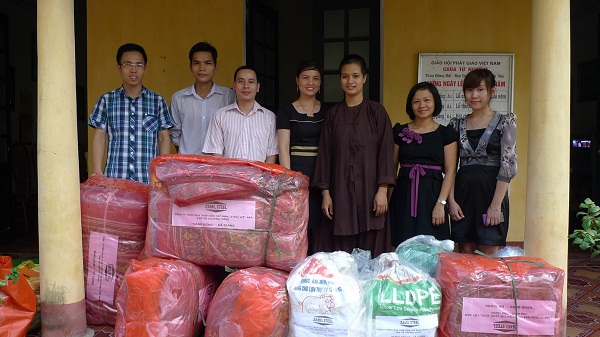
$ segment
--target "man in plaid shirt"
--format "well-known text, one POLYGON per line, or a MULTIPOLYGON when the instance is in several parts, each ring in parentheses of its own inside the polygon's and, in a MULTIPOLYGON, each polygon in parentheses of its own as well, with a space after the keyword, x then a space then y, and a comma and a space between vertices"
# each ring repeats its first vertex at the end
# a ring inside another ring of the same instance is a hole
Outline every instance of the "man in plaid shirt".
POLYGON ((143 48, 136 44, 129 43, 120 47, 117 52, 117 69, 121 75, 123 82, 121 87, 101 96, 97 102, 89 118, 88 125, 95 128, 92 144, 92 165, 94 173, 103 174, 108 177, 134 180, 145 183, 149 183, 148 170, 150 160, 159 155, 170 153, 171 145, 168 129, 173 126, 173 121, 163 97, 143 86, 142 82, 147 62, 147 56, 143 48), (102 162, 106 150, 108 136, 108 153, 106 167, 102 171, 102 162))

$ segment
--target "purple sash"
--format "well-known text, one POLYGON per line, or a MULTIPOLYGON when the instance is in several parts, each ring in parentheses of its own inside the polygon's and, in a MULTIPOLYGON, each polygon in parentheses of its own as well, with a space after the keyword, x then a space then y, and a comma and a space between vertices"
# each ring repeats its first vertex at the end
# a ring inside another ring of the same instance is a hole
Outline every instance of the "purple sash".
POLYGON ((432 165, 410 164, 401 164, 401 167, 412 168, 409 173, 409 177, 411 180, 411 217, 417 217, 418 190, 420 180, 420 176, 424 176, 426 174, 424 169, 438 170, 442 170, 441 166, 432 165))

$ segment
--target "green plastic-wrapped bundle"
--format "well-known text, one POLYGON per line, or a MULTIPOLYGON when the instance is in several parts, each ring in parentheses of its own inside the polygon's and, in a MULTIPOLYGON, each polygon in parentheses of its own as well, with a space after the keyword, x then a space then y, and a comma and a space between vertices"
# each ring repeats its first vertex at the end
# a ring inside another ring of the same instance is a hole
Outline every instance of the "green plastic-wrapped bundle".
POLYGON ((373 273, 371 279, 363 283, 364 296, 367 311, 370 315, 369 326, 370 335, 375 336, 385 335, 394 336, 423 336, 432 337, 436 336, 442 299, 442 290, 436 281, 426 273, 418 269, 409 262, 405 261, 395 253, 385 253, 371 261, 373 273))
POLYGON ((439 241, 434 236, 426 235, 418 235, 403 242, 397 247, 396 252, 399 256, 412 263, 433 277, 438 263, 438 253, 443 252, 451 252, 454 248, 454 242, 450 240, 439 241))

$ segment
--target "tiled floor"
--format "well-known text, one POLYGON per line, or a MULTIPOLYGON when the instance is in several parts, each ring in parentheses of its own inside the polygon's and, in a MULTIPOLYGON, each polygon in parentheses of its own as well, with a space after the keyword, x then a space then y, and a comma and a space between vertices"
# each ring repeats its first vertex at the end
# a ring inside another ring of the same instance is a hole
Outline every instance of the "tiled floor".
POLYGON ((575 247, 571 247, 569 254, 568 287, 567 294, 568 298, 567 311, 567 336, 577 336, 581 337, 594 336, 600 336, 600 258, 590 259, 589 254, 580 251, 575 247))
MULTIPOLYGON (((568 298, 567 313, 567 337, 600 337, 600 258, 590 259, 588 253, 582 252, 576 247, 571 246, 569 253, 568 288, 567 293, 568 298)), ((29 259, 38 257, 37 236, 35 232, 29 232, 14 238, 12 242, 0 246, 0 255, 9 255, 16 259, 29 259)), ((110 327, 89 327, 94 330, 94 336, 98 337, 107 336, 113 336, 114 329, 110 327)), ((39 330, 33 332, 27 336, 40 336, 39 330)))

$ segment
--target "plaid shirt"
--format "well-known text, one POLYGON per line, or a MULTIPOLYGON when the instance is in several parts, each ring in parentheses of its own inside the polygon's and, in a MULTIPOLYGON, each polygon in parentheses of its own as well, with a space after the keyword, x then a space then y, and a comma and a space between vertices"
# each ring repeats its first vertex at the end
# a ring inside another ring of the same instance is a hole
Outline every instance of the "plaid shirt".
POLYGON ((134 180, 145 183, 149 183, 148 169, 150 160, 158 155, 158 133, 173 126, 173 121, 163 97, 144 87, 138 98, 132 98, 126 95, 125 90, 121 87, 101 96, 97 102, 90 116, 88 123, 91 127, 98 128, 108 133, 108 152, 106 168, 104 173, 108 177, 134 180))

